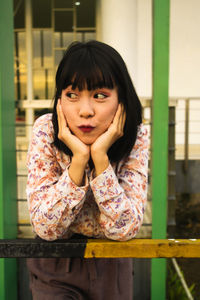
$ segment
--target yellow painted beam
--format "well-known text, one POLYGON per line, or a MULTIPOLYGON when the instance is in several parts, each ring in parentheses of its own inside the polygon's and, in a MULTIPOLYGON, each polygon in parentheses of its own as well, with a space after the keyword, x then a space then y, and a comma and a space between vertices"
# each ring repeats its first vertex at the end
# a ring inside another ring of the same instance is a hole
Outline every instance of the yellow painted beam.
POLYGON ((144 258, 160 258, 181 257, 194 258, 200 257, 200 239, 172 239, 168 240, 162 239, 136 239, 124 242, 119 242, 107 240, 100 240, 88 239, 86 246, 84 257, 87 258, 97 257, 98 258, 104 258, 108 257, 113 258, 121 257, 144 258))

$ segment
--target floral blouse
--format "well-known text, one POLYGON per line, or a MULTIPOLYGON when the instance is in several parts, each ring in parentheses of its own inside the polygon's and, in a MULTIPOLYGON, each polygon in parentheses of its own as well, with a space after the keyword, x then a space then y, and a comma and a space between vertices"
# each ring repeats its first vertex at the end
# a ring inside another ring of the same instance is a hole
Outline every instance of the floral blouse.
POLYGON ((68 173, 70 162, 70 157, 60 151, 53 145, 54 137, 53 125, 51 120, 53 114, 47 114, 38 118, 35 123, 33 129, 33 133, 29 148, 27 160, 28 173, 27 190, 28 204, 31 222, 35 233, 43 239, 48 240, 54 240, 60 238, 68 238, 75 233, 82 234, 89 237, 106 238, 122 241, 132 239, 138 232, 142 223, 147 196, 148 153, 148 134, 146 129, 142 123, 138 128, 138 132, 136 142, 128 158, 121 161, 116 166, 116 163, 109 164, 108 168, 102 173, 94 178, 93 172, 91 172, 89 166, 86 167, 85 174, 86 179, 84 186, 77 186, 71 179, 68 173))

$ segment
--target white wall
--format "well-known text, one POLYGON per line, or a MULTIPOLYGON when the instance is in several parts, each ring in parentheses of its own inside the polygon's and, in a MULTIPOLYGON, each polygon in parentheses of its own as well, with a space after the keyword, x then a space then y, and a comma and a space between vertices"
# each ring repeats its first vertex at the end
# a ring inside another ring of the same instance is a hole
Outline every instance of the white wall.
POLYGON ((125 2, 120 0, 97 0, 97 39, 102 41, 114 47, 122 56, 127 65, 127 67, 134 83, 137 87, 137 28, 138 0, 126 0, 125 2))
POLYGON ((171 0, 171 11, 170 34, 170 96, 200 97, 200 27, 200 0, 171 0))
MULTIPOLYGON (((169 93, 170 97, 200 97, 200 0, 170 0, 170 66, 169 89, 169 93)), ((151 72, 152 64, 151 54, 152 50, 152 17, 151 0, 138 0, 137 23, 137 90, 140 95, 149 97, 152 93, 152 80, 151 82, 152 74, 151 72)))
MULTIPOLYGON (((200 159, 200 33, 199 34, 200 22, 199 14, 200 12, 200 0, 171 0, 170 34, 170 67, 169 92, 171 97, 177 97, 190 98, 197 97, 198 99, 190 101, 189 132, 189 157, 192 159, 200 159)), ((179 101, 176 111, 176 135, 177 155, 178 159, 183 157, 183 150, 185 126, 185 104, 183 101, 179 101)))
POLYGON ((137 11, 137 83, 136 87, 138 94, 142 97, 152 97, 152 0, 138 0, 137 11))

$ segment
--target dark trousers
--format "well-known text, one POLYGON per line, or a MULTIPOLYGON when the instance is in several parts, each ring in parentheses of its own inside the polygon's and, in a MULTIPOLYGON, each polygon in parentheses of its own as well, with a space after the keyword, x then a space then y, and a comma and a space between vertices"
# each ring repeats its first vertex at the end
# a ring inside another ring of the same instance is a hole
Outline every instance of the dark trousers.
POLYGON ((133 274, 132 259, 128 258, 90 258, 92 259, 78 258, 34 258, 32 259, 27 259, 27 263, 30 274, 30 286, 34 300, 62 300, 66 299, 77 300, 133 300, 133 274))

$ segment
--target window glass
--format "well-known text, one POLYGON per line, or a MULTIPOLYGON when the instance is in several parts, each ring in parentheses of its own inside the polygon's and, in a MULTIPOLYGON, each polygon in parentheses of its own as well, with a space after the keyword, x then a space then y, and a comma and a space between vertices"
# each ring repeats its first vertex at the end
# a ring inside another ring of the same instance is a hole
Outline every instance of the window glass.
POLYGON ((71 11, 55 11, 54 18, 55 16, 55 31, 60 32, 72 32, 73 30, 73 12, 71 11))
POLYGON ((45 99, 53 99, 55 91, 55 83, 54 83, 55 81, 53 69, 46 69, 46 78, 45 91, 46 89, 45 95, 45 99))
POLYGON ((57 8, 72 8, 73 6, 73 2, 75 1, 71 0, 54 0, 54 7, 57 8))
POLYGON ((35 69, 33 73, 33 89, 34 93, 33 95, 34 99, 45 99, 45 70, 41 69, 35 69))
POLYGON ((41 32, 38 30, 34 30, 33 33, 33 66, 34 68, 39 67, 41 67, 41 45, 42 47, 41 42, 41 32))
POLYGON ((85 32, 84 35, 84 41, 94 40, 96 37, 96 33, 94 32, 85 32))
POLYGON ((81 4, 76 6, 77 16, 77 27, 95 27, 95 20, 96 16, 95 11, 95 2, 97 1, 91 0, 83 0, 78 2, 81 4))
POLYGON ((96 32, 86 32, 85 35, 85 39, 88 40, 94 40, 96 37, 96 32))
POLYGON ((57 47, 55 48, 61 47, 61 33, 59 32, 54 32, 54 47, 57 47))
POLYGON ((84 41, 84 33, 82 32, 76 32, 76 41, 80 41, 80 42, 84 41))
POLYGON ((26 85, 27 87, 27 61, 25 47, 25 32, 16 32, 15 39, 15 55, 16 53, 15 60, 15 98, 18 99, 22 100, 27 98, 26 85), (17 46, 17 50, 16 52, 16 48, 17 46))
POLYGON ((19 100, 23 100, 27 99, 27 72, 26 68, 23 68, 23 71, 20 70, 20 85, 21 99, 19 100))
POLYGON ((51 26, 51 11, 52 13, 51 4, 51 0, 33 0, 32 2, 32 6, 33 18, 32 16, 33 22, 33 27, 36 28, 50 28, 51 26))
POLYGON ((21 68, 25 66, 27 62, 26 50, 25 39, 25 32, 18 32, 18 50, 19 60, 20 66, 21 68))
POLYGON ((60 62, 63 56, 64 52, 63 50, 56 50, 55 53, 55 67, 57 70, 58 65, 60 62))
POLYGON ((14 19, 14 28, 17 29, 24 28, 25 26, 25 9, 24 0, 20 1, 18 0, 14 0, 13 3, 14 19))
POLYGON ((51 69, 45 68, 47 69, 35 69, 33 73, 33 81, 34 89, 33 87, 34 93, 34 99, 43 99, 41 100, 48 99, 52 99, 54 95, 54 79, 53 70, 51 69))
POLYGON ((44 45, 43 43, 44 51, 43 49, 44 53, 44 67, 47 68, 51 67, 52 69, 53 65, 52 50, 52 31, 48 30, 44 30, 43 33, 43 41, 44 45))
POLYGON ((73 41, 73 36, 74 36, 72 32, 64 32, 63 35, 63 45, 66 49, 73 41))

